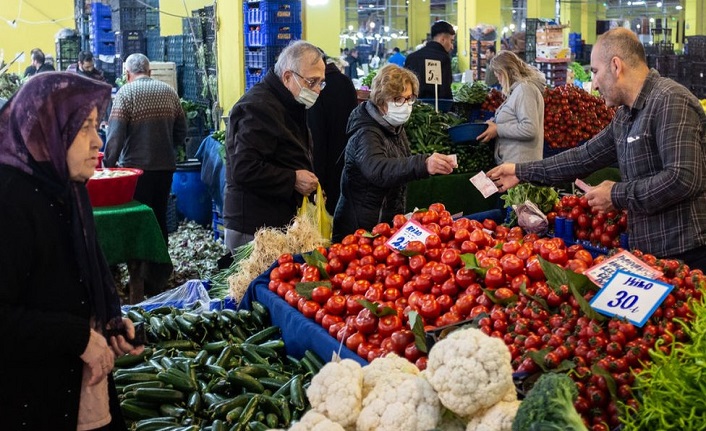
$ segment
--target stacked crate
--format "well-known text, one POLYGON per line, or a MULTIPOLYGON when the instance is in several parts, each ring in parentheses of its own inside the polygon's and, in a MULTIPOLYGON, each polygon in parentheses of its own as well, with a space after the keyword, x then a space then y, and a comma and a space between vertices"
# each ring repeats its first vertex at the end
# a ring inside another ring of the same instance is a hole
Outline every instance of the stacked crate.
POLYGON ((685 46, 685 55, 688 59, 690 66, 688 71, 684 71, 689 75, 689 82, 691 91, 699 98, 706 98, 706 35, 698 35, 694 36, 687 36, 685 46))
POLYGON ((525 18, 525 55, 524 59, 527 63, 534 64, 536 56, 536 47, 537 43, 536 34, 540 21, 538 18, 525 18))
POLYGON ((260 81, 264 76, 269 68, 273 67, 280 52, 293 40, 300 39, 302 31, 301 10, 301 1, 295 0, 283 0, 277 1, 262 0, 258 1, 247 1, 243 3, 244 21, 246 91, 260 81))
POLYGON ((165 46, 165 39, 161 37, 160 26, 159 4, 159 0, 146 0, 143 2, 147 5, 146 12, 145 47, 147 57, 152 61, 157 61, 161 62, 165 60, 166 47, 165 46))
POLYGON ((72 64, 76 63, 78 60, 78 55, 81 49, 81 37, 77 35, 75 36, 59 38, 55 40, 56 58, 56 65, 55 69, 58 71, 64 71, 72 64))
POLYGON ((110 6, 99 3, 93 3, 89 23, 89 32, 90 50, 96 57, 101 56, 111 56, 115 55, 115 41, 114 34, 112 30, 112 19, 110 6))

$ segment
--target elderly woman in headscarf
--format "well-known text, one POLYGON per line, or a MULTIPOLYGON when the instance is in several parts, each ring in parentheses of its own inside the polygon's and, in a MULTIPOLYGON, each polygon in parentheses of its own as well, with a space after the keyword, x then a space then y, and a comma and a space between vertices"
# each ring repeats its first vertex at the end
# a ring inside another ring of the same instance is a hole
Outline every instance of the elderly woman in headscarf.
POLYGON ((92 211, 85 184, 94 171, 101 142, 96 129, 110 99, 111 86, 70 73, 51 72, 39 75, 26 83, 0 110, 0 286, 0 323, 6 348, 0 359, 0 404, 4 412, 3 429, 50 430, 125 430, 111 373, 115 357, 129 353, 139 354, 143 348, 129 343, 136 333, 131 322, 120 317, 120 303, 110 272, 97 242, 92 211), (124 335, 108 335, 109 330, 121 330, 124 335))

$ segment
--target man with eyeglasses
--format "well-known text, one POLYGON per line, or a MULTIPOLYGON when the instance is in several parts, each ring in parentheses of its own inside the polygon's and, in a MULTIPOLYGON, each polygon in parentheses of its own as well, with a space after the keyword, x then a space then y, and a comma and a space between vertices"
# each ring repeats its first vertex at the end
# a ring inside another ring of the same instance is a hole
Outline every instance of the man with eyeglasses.
POLYGON ((226 188, 224 198, 225 243, 231 251, 253 239, 256 230, 262 227, 285 227, 290 223, 302 201, 303 196, 308 196, 316 190, 319 180, 313 172, 313 144, 307 124, 307 110, 313 106, 325 84, 325 66, 322 53, 317 47, 305 41, 298 40, 292 43, 282 51, 273 69, 269 70, 263 80, 252 88, 235 104, 230 113, 226 141, 226 188))
POLYGON ((431 28, 431 36, 432 40, 427 42, 425 46, 418 50, 408 55, 404 63, 405 67, 416 73, 420 83, 420 87, 419 98, 423 99, 430 98, 435 98, 435 89, 433 84, 426 84, 425 64, 427 60, 436 60, 441 62, 442 81, 438 89, 438 95, 439 99, 452 99, 451 83, 453 79, 452 73, 450 53, 453 49, 455 40, 455 30, 451 24, 443 20, 439 20, 434 23, 431 28))

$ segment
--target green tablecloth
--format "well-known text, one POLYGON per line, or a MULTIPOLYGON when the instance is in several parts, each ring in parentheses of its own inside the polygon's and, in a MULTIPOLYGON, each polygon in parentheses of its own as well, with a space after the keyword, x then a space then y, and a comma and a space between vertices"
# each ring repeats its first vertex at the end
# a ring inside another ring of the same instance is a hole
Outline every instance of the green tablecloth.
POLYGON ((109 264, 112 265, 133 260, 138 260, 159 263, 171 264, 171 260, 155 216, 151 208, 136 201, 133 201, 123 205, 93 208, 98 240, 109 264))
POLYGON ((415 208, 426 208, 432 203, 438 202, 443 203, 452 215, 461 212, 466 215, 496 208, 499 195, 495 194, 486 199, 472 184, 469 179, 477 173, 456 174, 433 176, 429 178, 408 183, 406 199, 406 211, 411 211, 415 208))

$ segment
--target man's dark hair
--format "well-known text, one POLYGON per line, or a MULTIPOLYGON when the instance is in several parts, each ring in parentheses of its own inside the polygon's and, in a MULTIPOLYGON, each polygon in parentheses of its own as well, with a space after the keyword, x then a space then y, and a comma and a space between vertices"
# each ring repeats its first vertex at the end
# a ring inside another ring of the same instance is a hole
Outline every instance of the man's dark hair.
POLYGON ((35 51, 37 52, 32 53, 32 60, 40 64, 44 64, 45 60, 45 56, 43 52, 41 50, 35 51))
POLYGON ((398 47, 394 47, 393 50, 394 53, 400 53, 400 49, 398 47))
POLYGON ((95 59, 94 58, 93 54, 89 51, 81 51, 78 58, 79 62, 83 63, 85 61, 92 61, 95 59))
POLYGON ((436 36, 440 34, 444 34, 455 35, 456 33, 451 24, 446 21, 440 20, 434 23, 431 28, 431 34, 432 40, 436 36))

